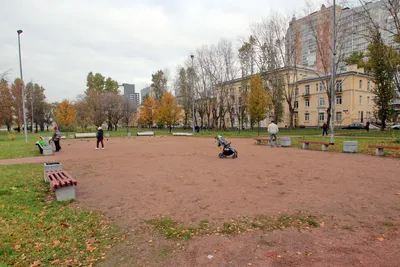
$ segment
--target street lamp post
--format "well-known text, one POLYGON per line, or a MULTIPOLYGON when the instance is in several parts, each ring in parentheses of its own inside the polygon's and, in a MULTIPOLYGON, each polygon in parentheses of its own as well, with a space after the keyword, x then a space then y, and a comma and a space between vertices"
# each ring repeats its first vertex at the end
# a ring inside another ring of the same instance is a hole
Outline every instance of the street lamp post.
POLYGON ((193 129, 193 133, 195 133, 195 98, 194 81, 193 77, 194 75, 194 64, 193 62, 194 58, 194 54, 190 55, 192 63, 192 91, 193 89, 192 96, 192 117, 193 129))
POLYGON ((19 56, 20 74, 22 85, 22 90, 21 94, 22 94, 21 98, 22 100, 23 114, 24 126, 25 142, 28 143, 27 132, 26 112, 25 107, 25 87, 23 78, 22 67, 21 53, 20 38, 20 34, 24 32, 21 30, 17 30, 18 36, 18 40, 19 56))
POLYGON ((334 132, 335 112, 334 114, 335 108, 335 95, 336 85, 335 81, 336 63, 336 2, 337 1, 333 0, 333 49, 332 70, 332 75, 331 80, 332 78, 331 85, 331 111, 330 109, 331 115, 331 132, 330 143, 334 145, 334 132))

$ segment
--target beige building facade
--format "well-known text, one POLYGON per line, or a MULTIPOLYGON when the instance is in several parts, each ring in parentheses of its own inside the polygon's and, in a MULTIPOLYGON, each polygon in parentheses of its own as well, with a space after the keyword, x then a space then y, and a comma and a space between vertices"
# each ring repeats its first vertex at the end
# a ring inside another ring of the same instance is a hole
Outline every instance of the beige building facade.
MULTIPOLYGON (((337 75, 336 79, 335 98, 335 126, 345 126, 354 123, 365 123, 374 119, 374 96, 371 91, 374 85, 370 76, 364 73, 363 69, 358 69, 354 66, 350 66, 348 70, 337 75)), ((325 89, 327 80, 326 77, 316 76, 304 79, 298 82, 296 90, 296 121, 298 126, 313 127, 320 127, 327 119, 327 109, 329 105, 327 93, 325 89)))

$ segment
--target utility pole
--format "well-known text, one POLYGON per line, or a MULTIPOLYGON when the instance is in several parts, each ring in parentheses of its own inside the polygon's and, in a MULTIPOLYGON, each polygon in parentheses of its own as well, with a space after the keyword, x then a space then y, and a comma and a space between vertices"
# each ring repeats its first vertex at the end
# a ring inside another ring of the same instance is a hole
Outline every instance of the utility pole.
POLYGON ((22 93, 21 91, 22 97, 21 95, 23 110, 24 129, 25 138, 25 142, 28 143, 27 132, 26 112, 25 107, 25 87, 23 79, 22 66, 21 53, 20 38, 20 34, 24 31, 20 30, 17 30, 18 36, 19 57, 20 73, 20 74, 22 85, 22 93))
POLYGON ((192 89, 193 90, 192 95, 192 115, 193 131, 193 135, 195 132, 195 96, 194 79, 193 80, 194 72, 194 54, 190 55, 192 62, 192 73, 191 77, 192 89))
POLYGON ((334 145, 334 132, 335 112, 334 114, 335 108, 335 97, 336 85, 335 81, 336 61, 336 2, 337 1, 333 0, 333 48, 332 63, 331 92, 331 132, 330 143, 334 145))

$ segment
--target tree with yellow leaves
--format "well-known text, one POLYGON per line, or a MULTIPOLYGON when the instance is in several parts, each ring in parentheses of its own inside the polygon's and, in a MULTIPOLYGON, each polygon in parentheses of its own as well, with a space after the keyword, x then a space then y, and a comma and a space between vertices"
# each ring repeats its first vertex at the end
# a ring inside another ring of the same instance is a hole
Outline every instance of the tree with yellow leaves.
POLYGON ((175 98, 171 93, 167 92, 165 92, 162 97, 158 107, 156 111, 156 121, 161 124, 165 125, 169 128, 171 133, 172 125, 176 124, 177 121, 179 121, 181 113, 181 109, 177 104, 177 102, 175 98))
POLYGON ((69 101, 65 99, 58 106, 56 110, 56 116, 55 114, 56 120, 58 125, 60 125, 66 129, 71 129, 76 119, 76 114, 77 116, 75 105, 69 101))
POLYGON ((143 107, 141 108, 139 121, 150 128, 154 124, 155 120, 155 115, 156 103, 153 97, 148 95, 144 100, 143 105, 143 107))
POLYGON ((248 113, 250 117, 252 127, 256 122, 258 126, 258 135, 260 130, 260 122, 266 118, 268 110, 268 107, 271 103, 271 98, 267 92, 263 88, 261 77, 258 75, 252 78, 250 82, 250 91, 247 96, 246 102, 246 106, 248 113))

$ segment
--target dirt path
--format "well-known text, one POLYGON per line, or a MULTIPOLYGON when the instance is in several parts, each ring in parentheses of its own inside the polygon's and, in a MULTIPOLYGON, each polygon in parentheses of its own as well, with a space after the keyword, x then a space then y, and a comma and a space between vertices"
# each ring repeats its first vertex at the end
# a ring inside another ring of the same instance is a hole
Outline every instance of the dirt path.
POLYGON ((77 194, 78 206, 101 211, 128 232, 127 241, 115 248, 99 266, 394 266, 400 262, 400 178, 400 159, 303 150, 295 148, 272 148, 254 145, 253 141, 248 139, 233 139, 233 145, 239 152, 239 159, 218 159, 219 152, 213 140, 208 138, 165 137, 137 137, 133 138, 117 138, 106 141, 106 150, 94 150, 94 140, 86 141, 73 140, 64 142, 63 151, 53 157, 13 160, 6 162, 19 163, 34 163, 48 161, 61 161, 66 169, 78 180, 77 194), (240 216, 291 214, 300 211, 323 219, 323 227, 298 230, 293 229, 271 232, 256 231, 237 235, 214 235, 198 237, 189 241, 167 240, 142 222, 146 220, 167 216, 188 226, 195 226, 202 220, 208 220, 210 224, 218 225, 240 216))

